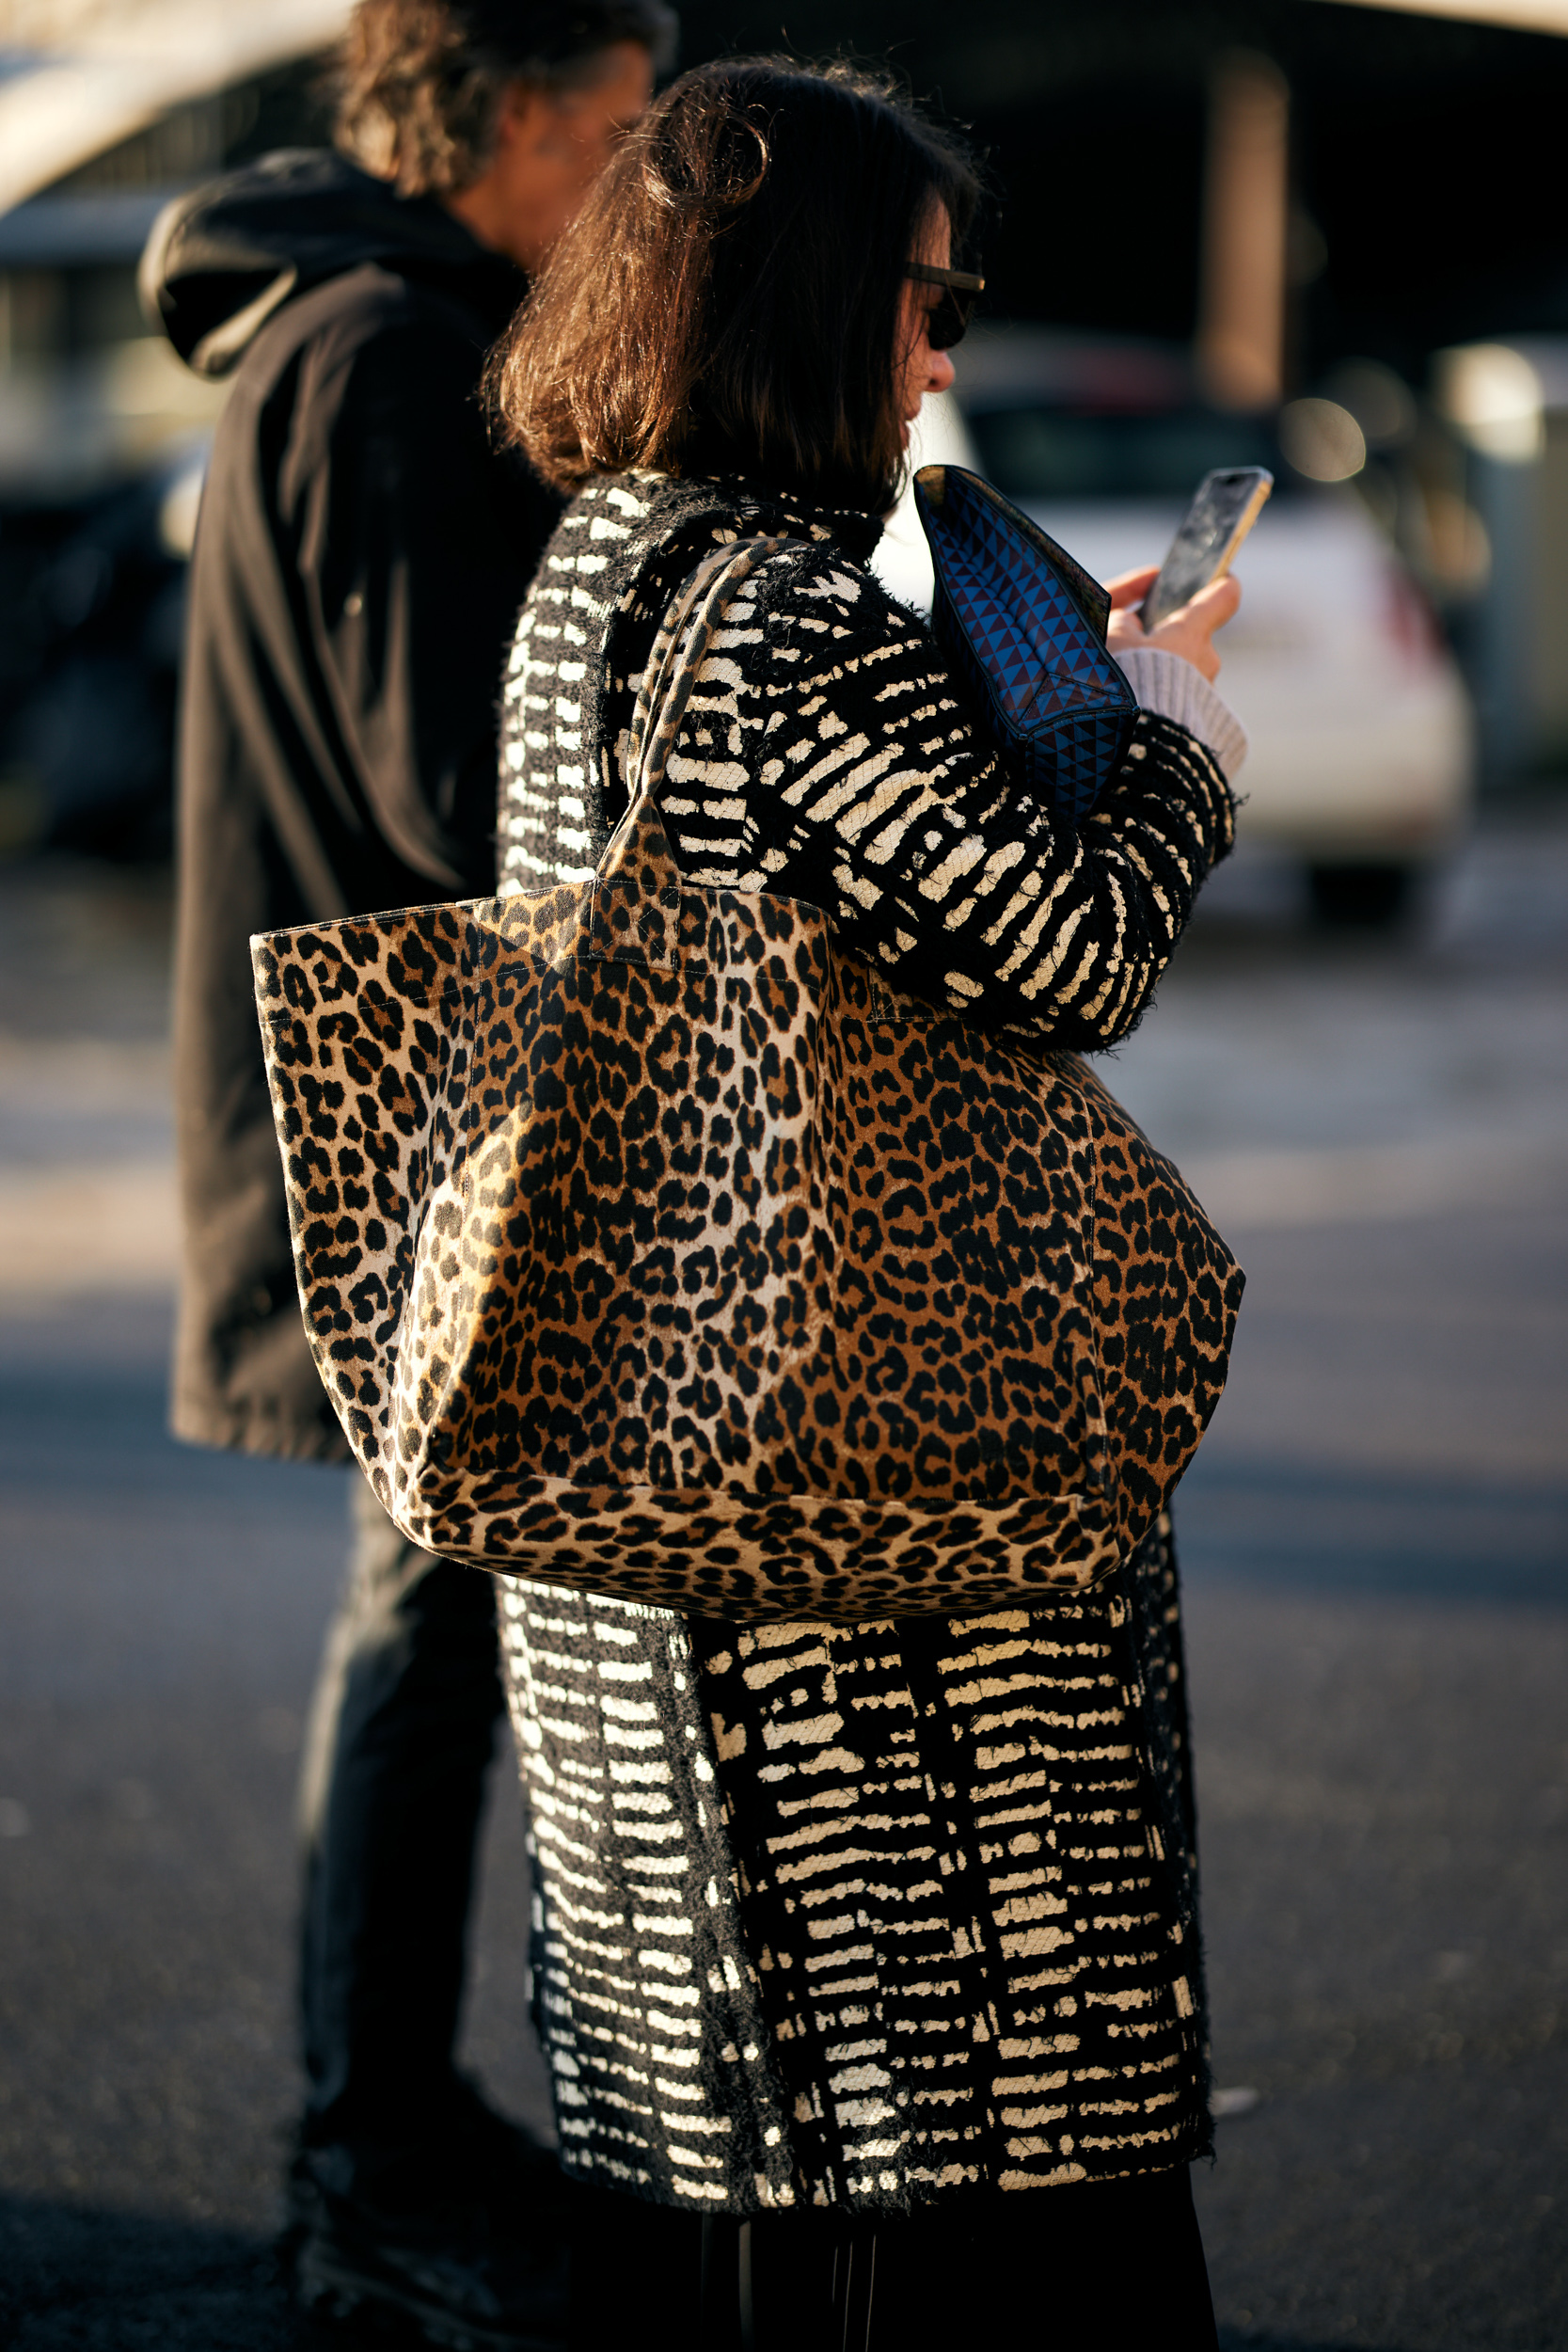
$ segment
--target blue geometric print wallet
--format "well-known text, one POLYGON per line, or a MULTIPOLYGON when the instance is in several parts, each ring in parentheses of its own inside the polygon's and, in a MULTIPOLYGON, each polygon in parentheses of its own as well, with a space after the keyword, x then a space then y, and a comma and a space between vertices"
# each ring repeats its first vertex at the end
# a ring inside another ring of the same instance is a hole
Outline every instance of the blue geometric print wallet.
POLYGON ((1088 815, 1124 758, 1139 708, 1127 679, 1105 647, 1109 594, 1032 521, 972 471, 952 465, 922 467, 914 477, 915 503, 932 555, 936 582, 932 624, 938 644, 979 701, 997 743, 1055 816, 1075 826, 1088 815))

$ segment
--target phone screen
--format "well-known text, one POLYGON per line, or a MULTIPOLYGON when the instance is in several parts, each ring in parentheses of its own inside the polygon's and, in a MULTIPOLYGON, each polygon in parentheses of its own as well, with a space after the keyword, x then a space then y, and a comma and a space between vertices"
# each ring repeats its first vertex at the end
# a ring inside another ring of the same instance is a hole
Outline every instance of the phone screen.
POLYGON ((1197 592, 1226 573, 1272 490, 1274 477, 1267 469, 1256 467, 1217 469, 1207 474, 1198 486, 1139 614, 1145 628, 1149 630, 1187 603, 1197 592))

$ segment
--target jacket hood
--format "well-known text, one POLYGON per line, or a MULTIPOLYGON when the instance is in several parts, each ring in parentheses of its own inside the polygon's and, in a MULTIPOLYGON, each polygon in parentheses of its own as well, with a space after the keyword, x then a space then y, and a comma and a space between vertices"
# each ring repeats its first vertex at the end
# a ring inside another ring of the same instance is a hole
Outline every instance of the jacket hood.
POLYGON ((283 304, 328 279, 371 262, 388 265, 404 275, 457 284, 499 329, 526 290, 524 275, 510 262, 480 246, 464 225, 431 196, 407 198, 328 151, 280 151, 176 199, 158 215, 142 258, 138 281, 144 306, 196 373, 216 379, 231 372, 262 326, 283 304))

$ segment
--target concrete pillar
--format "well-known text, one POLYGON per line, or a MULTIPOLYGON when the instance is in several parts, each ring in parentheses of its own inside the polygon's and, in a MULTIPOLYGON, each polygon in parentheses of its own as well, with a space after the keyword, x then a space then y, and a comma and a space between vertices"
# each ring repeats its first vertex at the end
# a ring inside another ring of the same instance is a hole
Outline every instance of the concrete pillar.
POLYGON ((1543 389, 1537 369, 1522 350, 1500 343, 1468 345, 1438 354, 1433 370, 1435 403, 1467 447, 1468 498, 1484 526, 1490 551, 1489 576, 1470 628, 1467 663, 1478 713, 1482 780, 1493 784, 1529 771, 1543 747, 1537 680, 1542 463, 1545 448, 1543 389))
POLYGON ((1283 392, 1289 213, 1289 90, 1283 76, 1271 60, 1238 51, 1220 57, 1212 78, 1203 216, 1200 298, 1196 350, 1199 377, 1209 397, 1219 406, 1242 411, 1274 406, 1283 392))

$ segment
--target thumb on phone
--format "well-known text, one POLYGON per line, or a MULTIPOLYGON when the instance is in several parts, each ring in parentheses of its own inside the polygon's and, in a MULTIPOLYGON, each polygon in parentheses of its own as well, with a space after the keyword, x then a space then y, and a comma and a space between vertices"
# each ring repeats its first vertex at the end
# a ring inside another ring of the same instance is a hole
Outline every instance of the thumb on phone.
POLYGON ((1103 583, 1110 596, 1113 612, 1139 605, 1147 596, 1159 573, 1159 565, 1148 565, 1124 573, 1103 583))
POLYGON ((1228 574, 1208 585, 1151 632, 1146 632, 1134 612, 1114 612, 1108 638, 1112 651, 1140 644, 1173 653, 1191 662, 1211 684, 1218 676, 1221 663, 1212 643, 1214 633, 1232 618, 1241 601, 1241 586, 1234 577, 1228 574))

